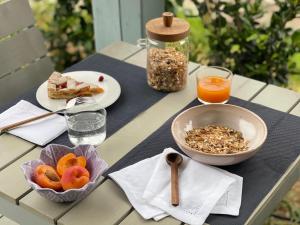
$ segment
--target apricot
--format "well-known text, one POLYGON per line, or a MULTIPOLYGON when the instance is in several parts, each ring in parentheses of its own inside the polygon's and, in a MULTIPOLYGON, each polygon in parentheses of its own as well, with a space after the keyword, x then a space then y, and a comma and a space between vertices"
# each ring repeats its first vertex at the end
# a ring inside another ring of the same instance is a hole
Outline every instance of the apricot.
POLYGON ((67 168, 64 172, 61 178, 61 183, 64 190, 73 189, 77 189, 82 187, 89 182, 90 176, 89 171, 83 167, 79 166, 74 166, 67 168))
POLYGON ((55 190, 59 190, 63 187, 62 186, 60 182, 60 178, 59 176, 53 167, 46 165, 40 165, 36 167, 34 173, 34 180, 37 184, 43 188, 49 188, 55 190))
POLYGON ((62 176, 65 170, 69 168, 70 167, 78 165, 77 166, 85 167, 86 165, 86 158, 83 156, 76 157, 76 155, 72 153, 69 153, 60 158, 57 164, 57 166, 56 168, 59 175, 62 176))

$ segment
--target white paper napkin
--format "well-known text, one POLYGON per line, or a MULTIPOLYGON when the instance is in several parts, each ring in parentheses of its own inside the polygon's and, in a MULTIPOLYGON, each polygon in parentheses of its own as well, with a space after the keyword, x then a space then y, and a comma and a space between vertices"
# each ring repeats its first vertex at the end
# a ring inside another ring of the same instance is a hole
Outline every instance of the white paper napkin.
MULTIPOLYGON (((34 143, 42 146, 46 144, 54 139, 63 133, 67 128, 65 119, 61 116, 57 115, 53 115, 21 126, 8 132, 17 136, 34 143)), ((0 127, 7 125, 40 115, 49 112, 42 109, 26 101, 22 100, 15 105, 0 114, 0 127)))
POLYGON ((170 202, 170 167, 165 161, 165 155, 171 152, 176 152, 174 149, 168 148, 163 153, 142 161, 116 172, 108 175, 119 184, 126 194, 129 200, 136 210, 140 213, 143 218, 148 219, 153 218, 157 220, 161 219, 168 215, 170 215, 188 224, 203 224, 205 220, 210 213, 215 214, 219 214, 238 215, 241 202, 242 184, 242 178, 223 170, 196 162, 185 156, 179 172, 179 181, 180 205, 176 207, 172 206, 170 202))

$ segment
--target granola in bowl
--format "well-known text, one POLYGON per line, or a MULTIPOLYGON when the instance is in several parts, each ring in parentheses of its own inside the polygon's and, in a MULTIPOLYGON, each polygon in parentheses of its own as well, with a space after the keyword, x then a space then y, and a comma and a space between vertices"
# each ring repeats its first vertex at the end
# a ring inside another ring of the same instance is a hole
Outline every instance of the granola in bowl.
POLYGON ((198 151, 214 154, 231 154, 241 152, 248 150, 248 141, 245 140, 241 132, 235 130, 231 128, 225 126, 215 125, 209 125, 199 128, 194 128, 186 132, 185 142, 188 146, 198 151))

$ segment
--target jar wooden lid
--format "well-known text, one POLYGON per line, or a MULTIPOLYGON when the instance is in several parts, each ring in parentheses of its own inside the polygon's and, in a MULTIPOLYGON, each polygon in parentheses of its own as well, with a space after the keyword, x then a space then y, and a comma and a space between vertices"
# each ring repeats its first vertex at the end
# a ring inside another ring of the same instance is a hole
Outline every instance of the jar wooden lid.
POLYGON ((168 42, 173 42, 181 40, 188 36, 190 27, 189 23, 182 19, 181 19, 174 17, 173 13, 169 12, 164 12, 160 18, 153 19, 147 22, 146 25, 147 34, 149 38, 161 41, 168 42))

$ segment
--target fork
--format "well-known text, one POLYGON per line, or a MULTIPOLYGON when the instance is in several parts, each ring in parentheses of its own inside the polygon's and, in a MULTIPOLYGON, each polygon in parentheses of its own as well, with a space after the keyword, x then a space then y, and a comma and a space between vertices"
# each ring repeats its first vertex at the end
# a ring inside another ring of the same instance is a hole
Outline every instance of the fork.
POLYGON ((68 109, 74 106, 86 103, 90 103, 94 102, 94 99, 90 97, 77 97, 66 101, 67 105, 66 108, 52 112, 50 112, 37 116, 27 119, 17 122, 1 127, 0 128, 0 134, 7 132, 22 125, 38 120, 52 115, 62 113, 66 111, 68 109))

